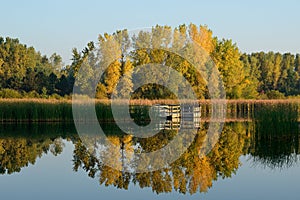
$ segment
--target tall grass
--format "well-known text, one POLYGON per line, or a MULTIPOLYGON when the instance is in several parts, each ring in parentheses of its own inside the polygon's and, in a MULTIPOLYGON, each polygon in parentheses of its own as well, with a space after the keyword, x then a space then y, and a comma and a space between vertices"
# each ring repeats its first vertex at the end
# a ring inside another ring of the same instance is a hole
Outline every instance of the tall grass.
POLYGON ((299 110, 299 104, 291 102, 292 103, 268 103, 270 104, 263 103, 259 104, 255 104, 254 113, 254 119, 256 123, 257 129, 261 132, 268 133, 268 135, 273 134, 276 136, 286 132, 292 132, 296 129, 298 128, 299 110))
MULTIPOLYGON (((0 122, 73 122, 72 105, 72 100, 57 100, 53 99, 49 100, 45 99, 2 99, 0 102, 0 122)), ((298 113, 300 104, 299 100, 228 100, 221 100, 219 105, 215 105, 214 109, 226 110, 227 119, 238 120, 249 120, 262 118, 266 120, 270 119, 269 115, 273 115, 272 119, 276 120, 274 117, 278 116, 277 118, 283 117, 294 120, 299 119, 298 113), (287 108, 290 104, 294 106, 293 109, 287 108), (272 108, 273 112, 265 110, 272 108), (279 114, 285 112, 285 117, 279 114), (226 101, 227 107, 223 106, 226 101)), ((135 119, 135 121, 139 119, 139 116, 147 118, 147 115, 149 106, 156 104, 178 104, 178 101, 174 100, 130 100, 131 108, 131 117, 135 119)), ((110 100, 96 100, 95 107, 97 115, 98 121, 115 121, 110 107, 110 100)), ((213 113, 212 104, 209 100, 200 100, 199 103, 201 106, 201 118, 209 120, 213 113)), ((120 110, 128 108, 124 106, 125 101, 120 100, 116 105, 120 106, 120 110)), ((90 116, 83 116, 82 119, 86 121, 90 119, 90 116)), ((86 108, 84 103, 81 108, 83 113, 86 108)))
POLYGON ((72 121, 72 108, 70 103, 62 101, 61 102, 57 101, 39 100, 2 100, 0 103, 0 122, 22 122, 26 121, 27 122, 56 121, 72 121))
MULTIPOLYGON (((3 123, 12 122, 16 123, 29 122, 73 122, 72 103, 71 101, 46 100, 34 99, 26 99, 28 100, 21 99, 17 100, 16 99, 12 100, 0 100, 0 122, 3 123)), ((109 101, 96 101, 95 108, 98 120, 104 122, 113 122, 114 118, 112 112, 109 101)), ((147 113, 147 106, 137 106, 135 107, 131 107, 132 113, 133 118, 137 119, 139 114, 143 113, 147 113)), ((82 109, 82 118, 78 118, 75 120, 80 120, 84 122, 91 120, 91 116, 86 116, 85 111, 90 104, 81 104, 77 109, 82 109)), ((116 105, 120 110, 126 108, 121 101, 120 104, 116 105)))
POLYGON ((286 103, 268 104, 263 103, 255 105, 255 111, 254 115, 255 125, 255 132, 252 136, 252 142, 251 142, 253 150, 251 153, 254 158, 254 161, 258 161, 263 164, 272 168, 283 167, 289 167, 297 161, 297 157, 296 154, 298 153, 300 142, 299 121, 298 123, 299 115, 299 104, 295 103, 288 103, 284 102, 286 103))

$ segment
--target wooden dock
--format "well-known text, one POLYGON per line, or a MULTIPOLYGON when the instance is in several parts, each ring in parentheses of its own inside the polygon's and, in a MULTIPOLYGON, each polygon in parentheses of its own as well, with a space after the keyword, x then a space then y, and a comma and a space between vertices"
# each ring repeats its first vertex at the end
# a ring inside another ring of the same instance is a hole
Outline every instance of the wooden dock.
POLYGON ((158 127, 160 130, 165 129, 176 129, 174 130, 183 129, 191 129, 198 128, 200 127, 201 111, 201 106, 198 104, 184 104, 180 105, 176 104, 171 104, 173 105, 154 105, 153 107, 157 117, 165 119, 160 123, 159 123, 158 127))

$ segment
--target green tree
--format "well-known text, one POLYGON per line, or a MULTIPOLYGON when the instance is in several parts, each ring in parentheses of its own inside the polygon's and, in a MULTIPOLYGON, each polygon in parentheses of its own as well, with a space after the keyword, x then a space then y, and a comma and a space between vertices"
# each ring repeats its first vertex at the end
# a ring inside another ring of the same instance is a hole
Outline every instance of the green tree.
MULTIPOLYGON (((0 84, 2 88, 8 88, 16 90, 21 93, 24 91, 29 92, 37 90, 40 92, 43 87, 47 88, 49 83, 48 82, 48 76, 53 72, 59 75, 59 71, 53 69, 49 60, 46 56, 41 55, 41 53, 35 51, 34 47, 28 47, 25 45, 20 43, 18 39, 13 39, 8 37, 4 39, 5 38, 0 37, 0 84)), ((58 60, 62 58, 58 54, 53 54, 53 57, 57 65, 62 63, 58 60)))
POLYGON ((213 53, 212 54, 214 60, 217 66, 219 71, 220 71, 222 80, 223 80, 226 91, 226 96, 230 98, 241 98, 242 96, 243 91, 245 88, 245 73, 243 69, 243 64, 240 60, 241 55, 238 48, 237 48, 236 44, 233 44, 231 40, 226 40, 222 40, 217 42, 216 47, 213 53))
POLYGON ((243 54, 241 57, 241 61, 243 62, 245 75, 245 81, 244 81, 246 85, 245 88, 242 93, 242 97, 246 99, 253 99, 257 98, 258 94, 259 84, 260 72, 257 64, 258 62, 256 58, 246 54, 243 54))
POLYGON ((56 53, 54 53, 50 56, 49 60, 54 72, 55 72, 59 73, 63 67, 62 57, 56 53))

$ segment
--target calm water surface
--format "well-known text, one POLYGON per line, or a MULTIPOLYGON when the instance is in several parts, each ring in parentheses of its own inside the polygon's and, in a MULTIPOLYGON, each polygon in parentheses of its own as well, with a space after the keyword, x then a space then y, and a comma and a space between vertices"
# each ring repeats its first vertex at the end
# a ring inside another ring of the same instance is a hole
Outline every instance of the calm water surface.
MULTIPOLYGON (((0 126, 0 185, 1 199, 138 199, 233 199, 299 199, 300 165, 298 161, 300 152, 299 141, 299 122, 292 122, 282 128, 269 129, 270 124, 259 124, 252 122, 231 122, 224 125, 223 130, 216 145, 206 156, 202 157, 197 156, 203 140, 203 135, 207 129, 207 125, 203 123, 198 130, 194 142, 186 152, 170 166, 162 170, 145 173, 124 172, 116 170, 104 165, 90 154, 80 140, 73 125, 61 124, 6 124, 0 126)), ((123 144, 124 155, 118 148, 114 150, 106 149, 108 155, 120 156, 121 161, 125 154, 130 155, 136 145, 141 145, 143 150, 153 150, 168 142, 177 131, 171 130, 162 131, 156 136, 146 140, 137 140, 131 137, 122 135, 112 124, 106 124, 107 136, 117 144, 123 144)))

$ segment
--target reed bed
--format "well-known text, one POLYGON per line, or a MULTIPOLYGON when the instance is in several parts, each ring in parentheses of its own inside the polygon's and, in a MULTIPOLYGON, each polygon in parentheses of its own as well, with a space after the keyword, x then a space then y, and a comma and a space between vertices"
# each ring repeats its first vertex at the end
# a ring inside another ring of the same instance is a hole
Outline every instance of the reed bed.
MULTIPOLYGON (((0 123, 15 123, 38 122, 64 122, 69 123, 74 121, 72 110, 72 101, 59 101, 30 99, 22 100, 0 100, 0 123)), ((105 101, 96 101, 95 108, 98 120, 104 122, 113 122, 114 118, 109 102, 105 101)), ((83 111, 79 112, 83 115, 81 116, 77 116, 76 120, 80 121, 85 122, 93 120, 85 111, 89 108, 90 104, 86 103, 81 104, 77 107, 83 111)), ((132 118, 137 119, 139 114, 144 114, 149 112, 147 106, 137 106, 130 109, 134 112, 132 112, 132 118)), ((119 110, 124 109, 124 104, 119 104, 121 105, 116 105, 119 110)))
MULTIPOLYGON (((213 114, 226 113, 226 119, 237 120, 242 120, 249 121, 255 119, 264 118, 268 120, 270 113, 275 116, 280 116, 280 113, 285 113, 287 119, 294 118, 296 117, 298 122, 299 118, 300 99, 292 99, 290 100, 213 100, 215 101, 205 100, 193 101, 185 100, 184 103, 199 103, 201 106, 201 118, 206 119, 210 119, 213 114), (293 104, 293 111, 288 107, 293 104), (272 108, 272 110, 265 110, 268 108, 272 108)), ((9 122, 73 122, 72 104, 72 100, 38 99, 0 99, 0 122, 4 123, 9 122)), ((141 114, 147 118, 149 106, 156 104, 178 104, 178 100, 130 100, 131 114, 131 118, 138 119, 141 114)), ((91 100, 95 102, 95 108, 97 115, 98 121, 108 121, 113 122, 114 118, 111 109, 111 100, 91 100)), ((128 102, 124 100, 119 100, 114 102, 114 106, 120 106, 120 110, 124 109, 124 105, 128 102)), ((82 114, 86 109, 86 105, 89 100, 85 102, 79 101, 74 103, 81 104, 82 114)), ((90 117, 83 114, 82 119, 84 121, 89 120, 90 117)))
POLYGON ((260 104, 255 104, 254 113, 254 118, 256 126, 258 132, 266 134, 261 137, 277 137, 282 135, 286 135, 286 133, 290 133, 297 132, 298 128, 299 114, 299 107, 300 107, 298 103, 292 103, 278 103, 268 104, 264 103, 260 104))
POLYGON ((53 101, 25 100, 27 101, 22 100, 18 101, 14 100, 8 101, 0 101, 0 121, 3 122, 38 122, 49 121, 53 122, 58 121, 72 121, 72 107, 70 103, 64 102, 53 101))
POLYGON ((255 161, 259 161, 265 165, 272 168, 283 167, 288 167, 297 162, 297 157, 295 153, 298 153, 300 143, 299 120, 299 104, 294 102, 287 103, 285 102, 283 103, 278 103, 266 104, 268 103, 255 104, 254 121, 255 128, 255 132, 252 136, 252 145, 252 149, 251 153, 255 161))

